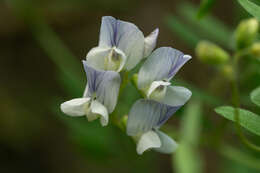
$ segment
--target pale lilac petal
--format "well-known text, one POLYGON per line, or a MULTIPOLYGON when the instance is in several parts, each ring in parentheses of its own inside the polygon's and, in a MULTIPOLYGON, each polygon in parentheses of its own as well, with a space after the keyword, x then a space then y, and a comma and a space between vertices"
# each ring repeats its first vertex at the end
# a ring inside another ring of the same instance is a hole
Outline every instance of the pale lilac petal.
POLYGON ((102 18, 102 20, 99 44, 100 47, 115 47, 121 50, 126 55, 127 59, 125 66, 126 69, 129 70, 136 66, 140 61, 143 57, 144 45, 144 38, 143 33, 139 30, 137 26, 131 23, 119 20, 117 20, 114 18, 110 16, 106 16, 102 18))
POLYGON ((117 103, 117 99, 118 97, 121 80, 119 73, 112 71, 108 71, 96 70, 92 67, 88 66, 86 61, 83 61, 84 67, 87 75, 88 85, 88 91, 87 96, 92 97, 95 95, 97 100, 107 108, 109 113, 113 112, 114 109, 117 103))
POLYGON ((164 99, 161 102, 168 105, 173 106, 181 106, 185 104, 190 98, 192 94, 191 91, 186 88, 178 86, 168 86, 166 92, 164 99))
POLYGON ((178 71, 191 57, 187 55, 185 55, 181 52, 177 50, 170 47, 163 47, 156 49, 147 59, 141 68, 138 75, 138 87, 141 89, 147 87, 154 81, 166 80, 170 80, 178 71))
POLYGON ((156 132, 160 139, 162 145, 158 148, 157 148, 152 149, 158 152, 166 154, 170 154, 174 152, 175 152, 178 147, 178 144, 170 137, 164 133, 158 130, 157 132, 156 130, 156 132))
POLYGON ((127 125, 127 134, 130 136, 135 136, 141 133, 144 133, 153 129, 154 129, 158 128, 168 120, 179 108, 180 107, 175 107, 166 105, 152 100, 143 99, 139 99, 141 100, 136 101, 134 105, 132 107, 129 113, 127 125))

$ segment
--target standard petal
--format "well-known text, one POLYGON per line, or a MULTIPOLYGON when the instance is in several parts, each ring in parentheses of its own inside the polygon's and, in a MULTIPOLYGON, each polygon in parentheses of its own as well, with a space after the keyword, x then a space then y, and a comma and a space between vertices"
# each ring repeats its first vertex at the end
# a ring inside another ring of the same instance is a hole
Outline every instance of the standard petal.
POLYGON ((149 149, 152 149, 161 147, 161 142, 159 137, 157 133, 151 130, 152 131, 149 131, 143 134, 142 135, 139 140, 137 144, 137 152, 139 155, 143 154, 143 152, 149 149))
POLYGON ((63 112, 68 115, 71 116, 81 116, 85 115, 85 111, 86 105, 90 100, 90 98, 75 98, 77 99, 73 99, 69 101, 67 101, 61 104, 60 109, 61 107, 62 112, 63 112))
POLYGON ((185 55, 181 52, 178 50, 168 47, 162 47, 157 49, 156 49, 147 59, 141 68, 138 75, 138 86, 140 89, 144 88, 148 86, 154 81, 166 80, 170 80, 177 72, 191 57, 187 55, 185 55))
POLYGON ((151 130, 154 129, 158 128, 169 119, 171 115, 177 111, 179 107, 174 107, 170 106, 151 100, 143 99, 137 100, 130 110, 127 125, 127 134, 130 136, 136 136, 151 130))
POLYGON ((99 42, 99 46, 104 47, 112 47, 116 45, 116 41, 117 27, 117 21, 114 17, 110 16, 106 16, 102 17, 102 19, 100 33, 99 42))
POLYGON ((93 100, 91 103, 91 104, 90 108, 92 113, 95 114, 101 115, 100 116, 100 121, 102 125, 102 126, 106 126, 108 123, 109 119, 108 112, 105 106, 100 103, 96 100, 93 100))
POLYGON ((88 65, 96 69, 101 70, 105 70, 105 60, 109 55, 111 51, 111 48, 106 48, 98 47, 94 47, 96 48, 92 48, 87 55, 86 60, 88 61, 88 65))
POLYGON ((119 73, 112 71, 108 71, 96 70, 88 65, 86 61, 83 61, 84 67, 87 75, 88 83, 88 96, 91 97, 96 96, 96 99, 107 108, 109 113, 113 112, 114 109, 116 105, 120 86, 121 82, 121 79, 119 73))
POLYGON ((160 131, 156 131, 160 139, 161 143, 162 144, 160 148, 154 148, 155 151, 167 154, 171 154, 171 153, 175 152, 178 146, 178 144, 170 137, 164 133, 160 131))
POLYGON ((143 33, 139 30, 137 26, 131 23, 119 20, 117 20, 114 18, 110 16, 106 16, 102 18, 102 21, 100 35, 99 46, 104 47, 115 47, 123 51, 127 58, 127 60, 125 66, 126 69, 129 70, 136 66, 137 63, 143 58, 144 44, 144 38, 143 33))
POLYGON ((156 46, 157 38, 159 33, 159 29, 157 28, 152 32, 146 37, 145 36, 144 45, 144 57, 148 57, 154 49, 156 46))
POLYGON ((185 104, 190 98, 192 94, 191 91, 186 88, 178 86, 168 86, 166 92, 164 99, 161 102, 168 105, 173 106, 181 106, 185 104))

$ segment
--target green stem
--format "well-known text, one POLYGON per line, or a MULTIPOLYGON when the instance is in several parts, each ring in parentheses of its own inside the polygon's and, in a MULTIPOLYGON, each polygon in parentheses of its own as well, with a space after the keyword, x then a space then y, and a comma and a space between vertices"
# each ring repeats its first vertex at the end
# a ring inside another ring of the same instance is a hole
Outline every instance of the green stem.
POLYGON ((238 70, 238 65, 239 59, 241 56, 240 54, 236 54, 234 57, 233 68, 235 73, 234 74, 234 78, 232 80, 232 92, 233 104, 235 108, 235 120, 236 124, 237 132, 241 140, 247 147, 259 152, 260 152, 260 146, 258 146, 253 143, 244 135, 240 125, 239 112, 240 102, 238 84, 237 76, 238 70))

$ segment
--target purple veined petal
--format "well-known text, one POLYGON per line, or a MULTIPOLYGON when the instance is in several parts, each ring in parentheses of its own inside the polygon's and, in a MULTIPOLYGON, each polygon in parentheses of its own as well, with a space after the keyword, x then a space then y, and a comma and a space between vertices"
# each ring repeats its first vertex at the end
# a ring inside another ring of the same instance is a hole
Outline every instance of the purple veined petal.
POLYGON ((88 67, 87 61, 83 61, 84 67, 84 68, 86 72, 88 83, 88 91, 87 96, 91 97, 95 96, 97 100, 107 108, 109 113, 111 113, 114 109, 117 103, 117 99, 118 97, 121 80, 119 73, 113 71, 109 71, 97 70, 89 66, 88 67))
POLYGON ((144 133, 153 129, 158 128, 168 120, 179 108, 180 107, 174 107, 170 106, 151 100, 143 99, 139 99, 141 100, 136 101, 130 110, 127 125, 127 134, 130 136, 136 136, 140 134, 144 133))
POLYGON ((141 90, 142 89, 149 86, 153 81, 168 80, 170 80, 178 71, 191 57, 187 55, 184 55, 181 51, 174 49, 170 47, 162 47, 157 49, 147 58, 147 59, 141 68, 138 75, 138 86, 141 90))
MULTIPOLYGON (((186 62, 192 58, 190 55, 179 55, 179 57, 176 62, 171 69, 168 75, 169 80, 170 79, 174 77, 175 75, 179 70, 186 62)), ((178 54, 177 52, 176 54, 178 54)))
POLYGON ((139 30, 137 26, 131 23, 119 20, 116 19, 110 16, 103 16, 102 21, 100 33, 99 46, 102 47, 115 47, 121 50, 126 55, 127 59, 125 66, 126 70, 130 70, 135 67, 137 63, 139 63, 142 58, 143 58, 144 44, 144 38, 143 33, 139 30))

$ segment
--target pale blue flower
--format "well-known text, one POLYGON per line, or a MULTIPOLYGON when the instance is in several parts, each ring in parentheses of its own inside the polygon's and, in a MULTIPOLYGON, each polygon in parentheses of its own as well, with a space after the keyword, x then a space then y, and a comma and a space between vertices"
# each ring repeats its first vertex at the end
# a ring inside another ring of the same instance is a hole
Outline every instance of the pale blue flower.
POLYGON ((145 38, 142 32, 134 24, 116 19, 110 16, 106 16, 102 17, 102 21, 101 25, 99 42, 98 47, 91 49, 86 58, 88 62, 89 66, 90 66, 96 69, 103 70, 120 71, 123 69, 130 70, 136 66, 140 61, 144 57, 148 56, 152 51, 155 47, 158 34, 158 28, 147 37, 145 38))
POLYGON ((137 141, 137 153, 140 154, 149 149, 152 149, 162 153, 171 153, 175 151, 178 145, 174 140, 164 133, 158 130, 181 106, 174 107, 176 106, 171 106, 160 103, 152 100, 145 99, 141 99, 137 101, 132 107, 129 114, 128 118, 127 127, 127 134, 134 137, 137 141))
POLYGON ((103 126, 107 125, 109 120, 109 113, 113 112, 114 109, 117 103, 118 94, 121 80, 119 73, 112 71, 97 70, 89 66, 87 61, 83 61, 84 67, 87 77, 88 83, 86 89, 82 98, 76 98, 65 102, 61 104, 61 110, 66 114, 72 116, 86 116, 89 121, 96 120, 94 119, 100 118, 100 121, 103 126))
POLYGON ((158 101, 164 104, 171 106, 180 106, 184 105, 191 95, 191 92, 187 89, 183 87, 177 86, 170 86, 170 81, 175 75, 178 71, 192 56, 185 55, 181 52, 175 49, 168 47, 162 47, 155 50, 147 59, 141 68, 138 75, 138 87, 141 91, 145 93, 146 98, 158 101))

